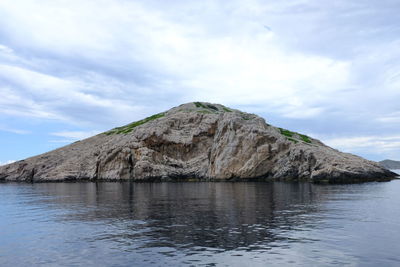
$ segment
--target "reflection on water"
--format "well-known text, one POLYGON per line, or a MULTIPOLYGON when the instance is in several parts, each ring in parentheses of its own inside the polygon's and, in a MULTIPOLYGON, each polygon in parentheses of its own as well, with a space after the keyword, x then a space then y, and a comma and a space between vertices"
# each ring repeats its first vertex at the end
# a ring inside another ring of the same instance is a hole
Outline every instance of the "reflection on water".
POLYGON ((361 265, 399 265, 400 212, 399 203, 400 180, 386 183, 373 183, 353 185, 331 185, 319 186, 307 183, 93 183, 0 184, 0 265, 24 266, 29 265, 61 265, 172 266, 189 265, 226 266, 305 265, 305 266, 338 264, 361 265))

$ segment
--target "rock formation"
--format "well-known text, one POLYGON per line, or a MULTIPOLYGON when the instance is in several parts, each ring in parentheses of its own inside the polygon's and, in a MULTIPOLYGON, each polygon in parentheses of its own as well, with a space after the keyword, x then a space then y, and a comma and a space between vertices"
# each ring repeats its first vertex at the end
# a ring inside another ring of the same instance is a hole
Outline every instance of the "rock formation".
POLYGON ((171 180, 175 179, 186 180, 194 179, 211 180, 307 180, 315 182, 353 182, 389 180, 397 175, 375 163, 351 154, 342 153, 325 145, 316 139, 267 124, 263 118, 219 105, 199 102, 182 105, 140 121, 132 123, 43 154, 0 167, 0 180, 11 181, 23 181, 108 180, 124 180, 129 179, 137 181, 171 180))

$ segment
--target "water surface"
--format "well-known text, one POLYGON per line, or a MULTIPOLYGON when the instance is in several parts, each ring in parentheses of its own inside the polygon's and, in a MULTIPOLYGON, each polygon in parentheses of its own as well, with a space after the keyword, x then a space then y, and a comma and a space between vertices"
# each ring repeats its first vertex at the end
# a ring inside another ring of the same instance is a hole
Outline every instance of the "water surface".
POLYGON ((345 265, 354 266, 400 266, 400 179, 391 182, 344 185, 315 185, 307 183, 206 183, 80 183, 0 184, 0 266, 52 266, 56 265, 73 266, 286 266, 294 265, 313 266, 345 265))

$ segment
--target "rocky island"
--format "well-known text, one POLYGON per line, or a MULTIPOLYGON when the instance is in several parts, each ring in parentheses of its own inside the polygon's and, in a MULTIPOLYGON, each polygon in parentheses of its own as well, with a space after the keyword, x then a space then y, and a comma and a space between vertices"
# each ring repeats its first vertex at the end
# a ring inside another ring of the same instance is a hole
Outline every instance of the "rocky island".
POLYGON ((270 125, 259 116, 228 108, 222 105, 199 102, 195 102, 182 105, 125 126, 116 128, 89 138, 43 154, 0 167, 0 181, 19 181, 38 182, 42 181, 111 180, 153 181, 188 180, 303 180, 315 182, 328 182, 333 183, 375 181, 386 181, 398 176, 376 163, 351 154, 343 153, 327 146, 321 142, 308 136, 270 125))

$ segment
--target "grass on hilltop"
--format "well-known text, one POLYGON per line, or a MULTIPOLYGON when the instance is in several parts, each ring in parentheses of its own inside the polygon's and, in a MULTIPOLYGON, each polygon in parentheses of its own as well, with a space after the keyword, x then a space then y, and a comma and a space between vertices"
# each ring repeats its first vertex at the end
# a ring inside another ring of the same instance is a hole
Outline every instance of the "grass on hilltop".
POLYGON ((134 122, 124 126, 115 128, 109 131, 105 132, 106 135, 121 134, 126 134, 132 132, 135 127, 142 125, 146 123, 157 119, 165 116, 165 113, 160 113, 153 115, 144 119, 134 122))
POLYGON ((293 132, 289 130, 281 128, 277 128, 279 129, 281 134, 287 137, 287 139, 295 143, 299 142, 297 141, 302 141, 306 143, 312 143, 311 138, 306 135, 301 134, 296 132, 293 132))

